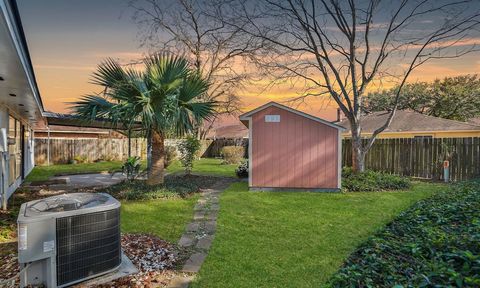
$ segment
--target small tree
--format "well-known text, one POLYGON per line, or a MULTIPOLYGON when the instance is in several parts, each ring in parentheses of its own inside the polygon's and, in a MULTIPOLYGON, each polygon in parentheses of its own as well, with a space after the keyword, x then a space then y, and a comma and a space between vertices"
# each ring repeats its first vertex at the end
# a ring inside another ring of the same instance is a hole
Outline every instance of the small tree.
POLYGON ((480 25, 480 13, 478 9, 478 0, 364 0, 320 0, 316 1, 286 0, 238 0, 219 7, 235 14, 230 18, 225 17, 223 21, 227 27, 232 27, 262 43, 262 49, 256 53, 258 66, 276 81, 272 83, 291 83, 300 93, 296 99, 301 102, 310 97, 315 97, 320 100, 333 99, 349 121, 351 129, 353 169, 362 172, 365 168, 365 156, 379 134, 389 127, 397 109, 401 93, 411 74, 424 64, 434 60, 456 58, 478 50, 478 29, 480 25), (373 88, 377 88, 385 82, 397 85, 387 119, 379 124, 366 141, 362 141, 362 121, 366 92, 373 88))
POLYGON ((180 160, 182 164, 182 165, 185 169, 185 173, 190 175, 193 168, 193 161, 194 161, 199 150, 201 146, 201 145, 200 141, 196 138, 192 136, 188 136, 186 139, 179 144, 180 160))

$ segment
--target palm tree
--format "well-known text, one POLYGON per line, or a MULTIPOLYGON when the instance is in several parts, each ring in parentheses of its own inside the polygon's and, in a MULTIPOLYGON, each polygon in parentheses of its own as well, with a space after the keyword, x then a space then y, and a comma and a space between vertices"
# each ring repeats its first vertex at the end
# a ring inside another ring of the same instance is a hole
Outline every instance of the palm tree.
POLYGON ((155 54, 149 56, 143 61, 144 69, 138 70, 131 67, 123 67, 113 59, 108 59, 99 65, 97 71, 93 73, 92 83, 102 86, 104 93, 100 95, 88 95, 83 97, 71 107, 76 115, 92 121, 99 118, 108 119, 114 126, 121 125, 128 129, 140 124, 148 139, 151 148, 147 184, 162 184, 164 179, 164 162, 165 154, 164 145, 165 133, 172 132, 180 136, 192 131, 195 123, 208 118, 214 113, 214 102, 201 102, 201 96, 209 89, 209 84, 196 70, 191 69, 186 59, 166 54, 155 54))

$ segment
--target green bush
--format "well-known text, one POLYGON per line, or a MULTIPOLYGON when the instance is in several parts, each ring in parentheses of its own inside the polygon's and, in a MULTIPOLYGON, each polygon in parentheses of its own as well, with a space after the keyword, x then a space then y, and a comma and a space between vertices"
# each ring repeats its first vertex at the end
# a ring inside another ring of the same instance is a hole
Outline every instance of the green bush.
POLYGON ((188 136, 184 141, 180 142, 178 149, 179 149, 180 155, 180 161, 185 169, 185 174, 190 174, 193 168, 193 161, 194 161, 201 146, 201 145, 200 141, 196 138, 192 136, 188 136))
POLYGON ((382 172, 378 172, 369 170, 363 172, 357 173, 353 172, 352 168, 347 167, 342 170, 342 189, 349 192, 368 191, 398 190, 402 189, 406 189, 410 188, 411 184, 410 180, 407 178, 382 172))
POLYGON ((241 164, 236 168, 235 172, 237 176, 237 177, 242 178, 248 178, 249 174, 249 164, 248 159, 243 159, 245 160, 242 160, 241 164))
POLYGON ((245 153, 244 147, 240 146, 224 146, 226 147, 222 147, 220 153, 223 159, 223 164, 239 164, 242 160, 245 153))
POLYGON ((460 183, 428 199, 420 201, 401 214, 382 231, 372 237, 347 259, 343 266, 332 278, 329 286, 334 287, 480 287, 480 180, 460 183))
POLYGON ((85 156, 77 155, 75 156, 74 157, 72 162, 71 160, 72 164, 79 164, 86 163, 88 162, 88 158, 85 156))

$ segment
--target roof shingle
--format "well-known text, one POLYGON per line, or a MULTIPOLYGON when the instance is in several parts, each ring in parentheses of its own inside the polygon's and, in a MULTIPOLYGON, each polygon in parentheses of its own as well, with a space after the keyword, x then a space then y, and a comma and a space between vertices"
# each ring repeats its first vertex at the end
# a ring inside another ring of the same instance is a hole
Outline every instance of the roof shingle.
MULTIPOLYGON (((436 117, 425 115, 417 112, 404 110, 398 110, 395 115, 390 126, 383 132, 403 132, 414 131, 418 132, 437 131, 473 131, 480 130, 480 126, 468 123, 436 117)), ((390 112, 385 111, 381 111, 365 115, 361 118, 362 133, 372 133, 382 125, 385 123, 390 112)), ((347 118, 338 123, 347 129, 346 133, 350 131, 350 124, 347 118)))

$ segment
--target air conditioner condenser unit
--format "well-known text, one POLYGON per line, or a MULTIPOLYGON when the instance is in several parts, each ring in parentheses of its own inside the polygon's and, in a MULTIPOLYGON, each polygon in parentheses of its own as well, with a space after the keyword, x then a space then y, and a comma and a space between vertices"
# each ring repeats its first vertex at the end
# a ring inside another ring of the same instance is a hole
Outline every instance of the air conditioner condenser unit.
POLYGON ((120 202, 107 194, 101 193, 70 193, 51 197, 22 204, 17 221, 18 227, 18 257, 21 270, 21 287, 41 285, 48 287, 65 287, 115 270, 121 265, 120 210, 120 202))

